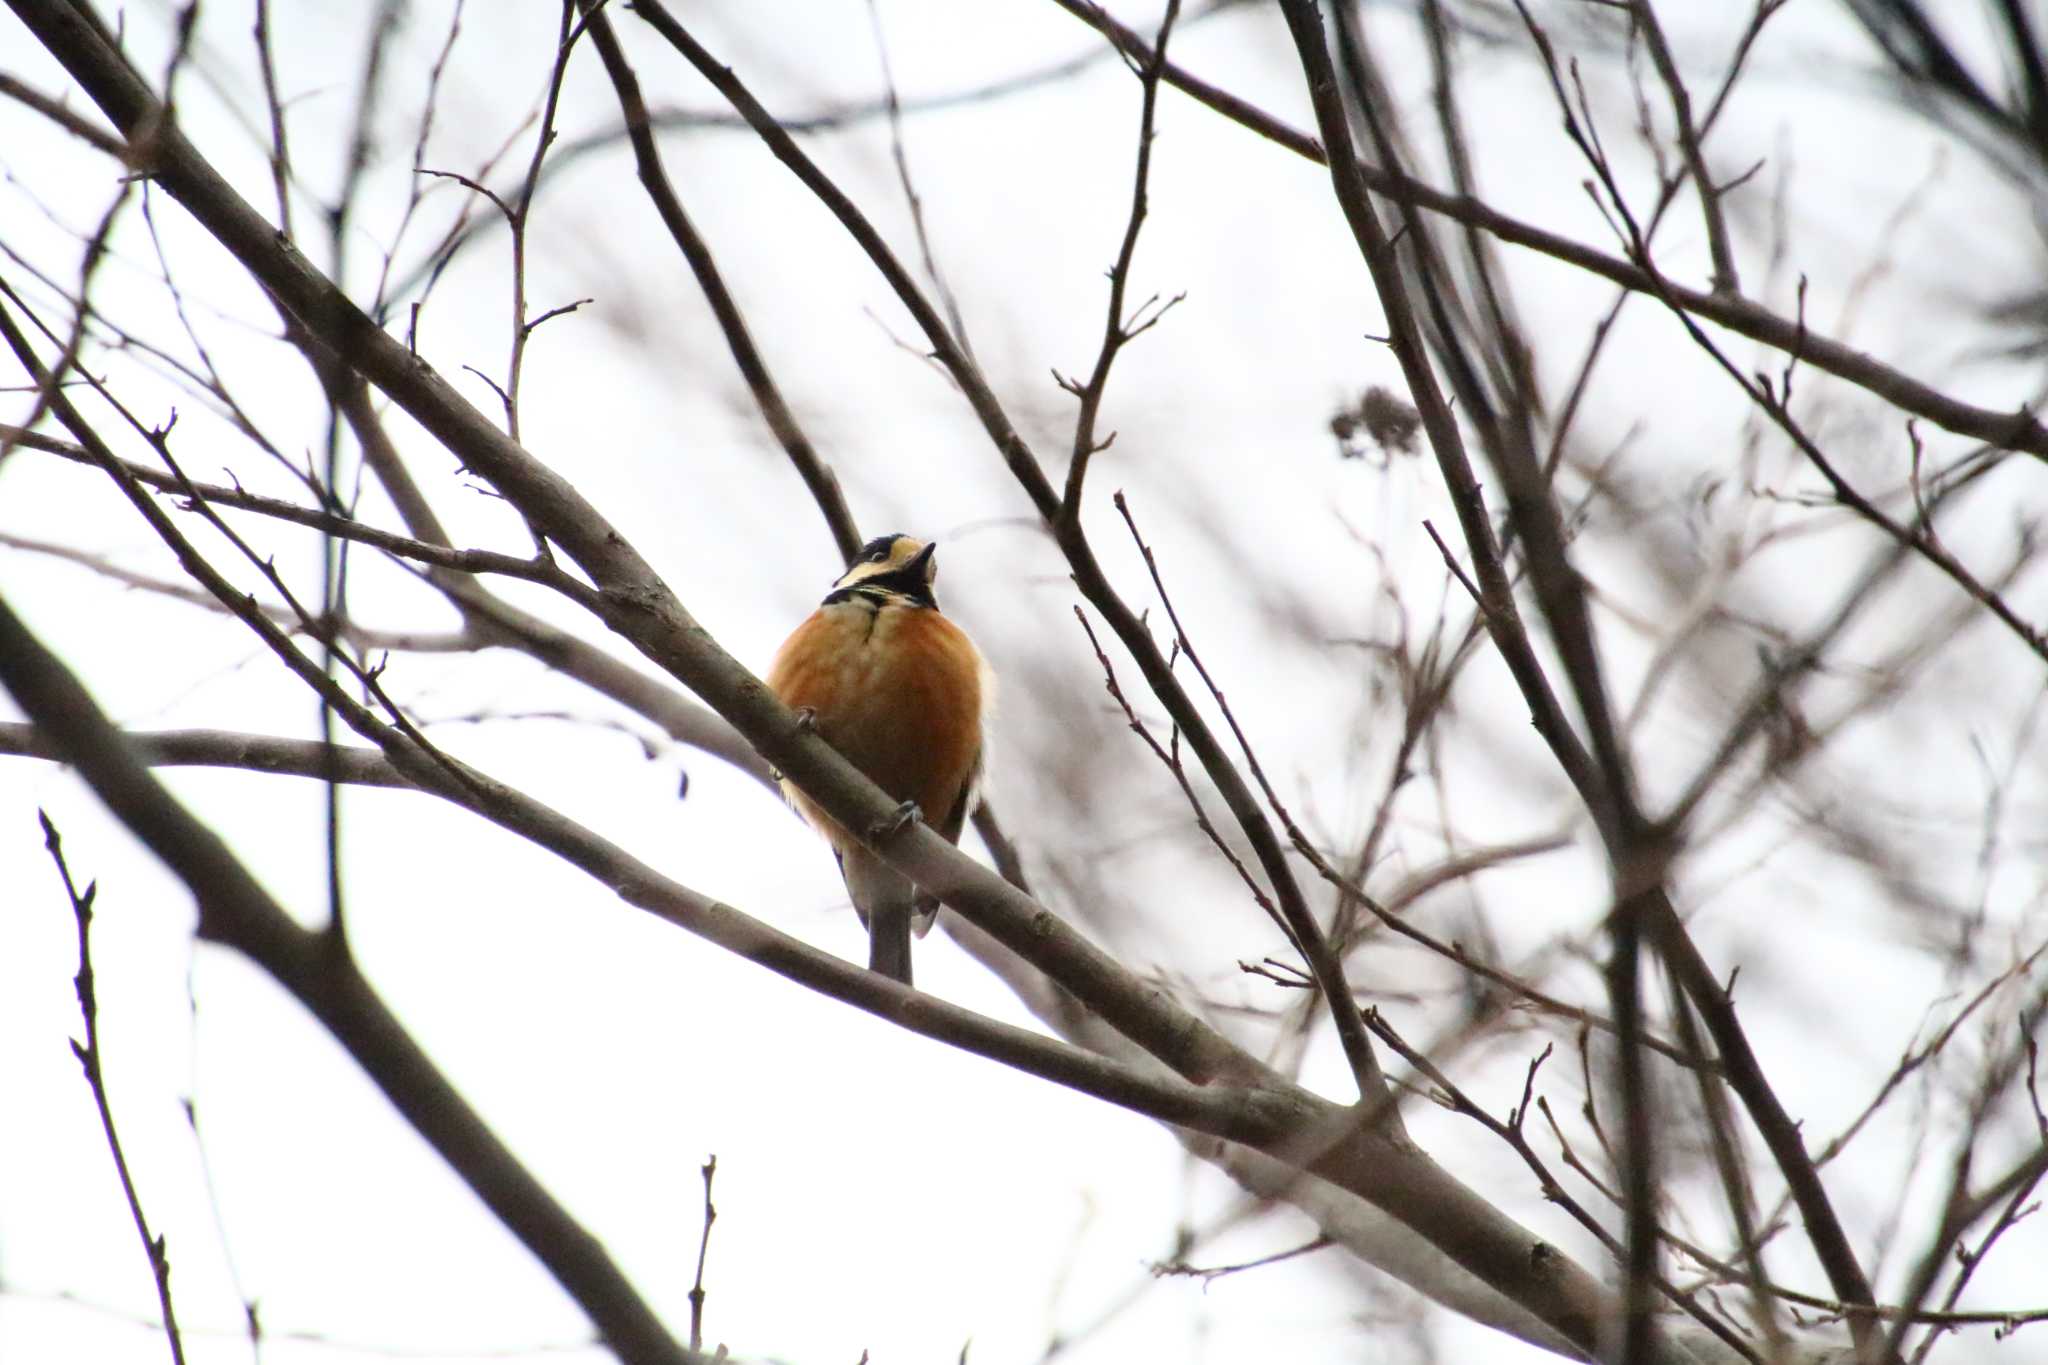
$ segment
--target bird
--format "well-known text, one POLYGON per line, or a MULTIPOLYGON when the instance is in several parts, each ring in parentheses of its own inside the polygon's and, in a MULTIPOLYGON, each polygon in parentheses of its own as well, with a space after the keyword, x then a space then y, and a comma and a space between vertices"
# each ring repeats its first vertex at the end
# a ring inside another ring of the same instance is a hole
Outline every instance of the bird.
MULTIPOLYGON (((766 680, 769 689, 807 725, 901 805, 895 824, 921 817, 956 845, 976 799, 983 766, 985 717, 993 699, 993 674, 968 635, 937 609, 935 543, 893 533, 868 541, 812 614, 794 630, 775 655, 766 680)), ((792 806, 830 844, 855 909, 870 936, 869 968, 911 986, 911 930, 922 936, 937 915, 937 901, 887 864, 785 777, 780 786, 792 806)))

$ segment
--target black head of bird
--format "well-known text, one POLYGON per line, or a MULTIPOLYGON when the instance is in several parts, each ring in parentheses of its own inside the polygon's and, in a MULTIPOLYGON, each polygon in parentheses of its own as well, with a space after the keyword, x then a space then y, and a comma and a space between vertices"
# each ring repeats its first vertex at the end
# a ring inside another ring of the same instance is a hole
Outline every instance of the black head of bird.
MULTIPOLYGON (((767 676, 769 688, 875 784, 956 844, 972 806, 982 766, 983 716, 994 690, 986 664, 968 636, 938 610, 934 591, 937 569, 934 544, 900 534, 870 540, 812 613, 781 646, 767 676)), ((852 903, 870 934, 870 967, 910 985, 911 928, 922 934, 936 915, 936 905, 787 780, 783 791, 799 813, 823 835, 836 854, 852 903)))

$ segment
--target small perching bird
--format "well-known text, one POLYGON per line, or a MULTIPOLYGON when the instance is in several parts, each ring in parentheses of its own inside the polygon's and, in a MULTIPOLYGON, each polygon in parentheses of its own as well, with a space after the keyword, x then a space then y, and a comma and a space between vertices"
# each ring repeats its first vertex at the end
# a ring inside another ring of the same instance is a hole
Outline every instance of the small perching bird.
MULTIPOLYGON (((982 767, 983 717, 994 688, 987 665, 969 637, 937 610, 935 545, 899 534, 871 540, 814 611, 781 646, 766 677, 770 689, 878 787, 903 804, 902 818, 920 815, 948 840, 957 843, 974 800, 982 767)), ((856 911, 870 934, 870 969, 911 985, 910 934, 927 932, 938 907, 785 778, 781 787, 793 806, 831 844, 856 911)))

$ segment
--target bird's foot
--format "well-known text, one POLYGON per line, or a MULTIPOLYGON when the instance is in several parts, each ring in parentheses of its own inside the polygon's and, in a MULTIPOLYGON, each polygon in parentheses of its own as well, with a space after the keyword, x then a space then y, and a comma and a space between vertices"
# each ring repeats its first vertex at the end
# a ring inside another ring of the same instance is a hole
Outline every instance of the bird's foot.
POLYGON ((869 829, 869 839, 879 842, 892 839, 910 826, 923 818, 920 807, 913 801, 905 801, 891 815, 876 822, 869 829))
POLYGON ((794 716, 798 729, 806 733, 815 733, 816 729, 817 712, 814 708, 807 706, 802 706, 795 709, 794 716))

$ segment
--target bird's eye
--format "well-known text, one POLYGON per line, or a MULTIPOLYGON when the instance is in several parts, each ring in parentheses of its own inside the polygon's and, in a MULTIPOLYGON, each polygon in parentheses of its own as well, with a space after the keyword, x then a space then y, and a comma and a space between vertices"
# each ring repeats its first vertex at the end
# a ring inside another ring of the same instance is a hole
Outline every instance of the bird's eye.
POLYGON ((891 552, 891 546, 884 544, 871 549, 864 558, 869 562, 878 563, 887 562, 891 552))

